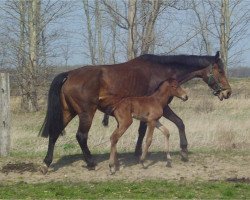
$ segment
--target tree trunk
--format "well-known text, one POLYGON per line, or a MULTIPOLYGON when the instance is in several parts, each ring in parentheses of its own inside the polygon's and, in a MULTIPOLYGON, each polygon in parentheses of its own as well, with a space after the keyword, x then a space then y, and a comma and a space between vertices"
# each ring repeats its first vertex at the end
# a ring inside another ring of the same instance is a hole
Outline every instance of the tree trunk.
POLYGON ((38 43, 38 35, 37 31, 38 29, 38 24, 37 24, 39 16, 39 10, 38 12, 40 1, 41 0, 33 0, 29 2, 29 53, 29 63, 27 67, 28 67, 27 82, 27 86, 29 89, 28 97, 28 101, 29 111, 37 111, 38 109, 38 103, 36 86, 37 70, 37 63, 38 43))
POLYGON ((220 46, 221 58, 225 66, 225 70, 227 73, 228 59, 228 52, 230 33, 230 21, 229 8, 229 4, 228 0, 221 0, 221 15, 220 32, 220 46))
POLYGON ((136 31, 137 33, 136 26, 136 4, 137 0, 129 0, 128 17, 128 47, 127 52, 128 60, 135 58, 136 54, 136 31))
POLYGON ((90 54, 92 64, 95 65, 95 54, 93 40, 93 36, 91 26, 91 21, 89 11, 89 7, 88 0, 83 0, 83 4, 86 17, 87 21, 87 25, 88 37, 88 43, 90 54))
POLYGON ((141 54, 149 53, 149 51, 153 51, 151 47, 154 45, 155 41, 154 29, 156 20, 158 16, 158 15, 162 2, 157 0, 151 0, 152 8, 147 21, 146 24, 146 26, 142 36, 142 47, 141 54))
POLYGON ((116 23, 117 22, 113 21, 111 26, 112 34, 112 43, 111 50, 110 63, 115 64, 116 62, 115 56, 116 50, 116 30, 117 32, 116 27, 116 23))
POLYGON ((100 8, 99 1, 95 1, 95 15, 96 29, 98 36, 98 64, 104 64, 104 52, 102 40, 102 19, 101 12, 100 8))
POLYGON ((19 1, 19 7, 20 19, 19 23, 20 31, 19 41, 18 60, 18 65, 19 63, 18 69, 19 75, 17 78, 19 82, 19 86, 21 95, 21 109, 24 110, 28 110, 28 106, 27 91, 28 88, 26 88, 26 73, 27 75, 26 68, 27 61, 26 59, 25 36, 25 29, 26 19, 25 21, 26 10, 25 1, 19 1))
POLYGON ((201 12, 197 7, 197 1, 193 0, 192 3, 192 7, 195 13, 199 23, 199 27, 201 30, 202 41, 205 47, 206 52, 208 55, 212 55, 212 53, 211 44, 209 40, 208 29, 208 23, 207 16, 204 17, 204 13, 203 15, 200 13, 205 11, 205 9, 204 0, 202 0, 202 5, 203 9, 201 12))

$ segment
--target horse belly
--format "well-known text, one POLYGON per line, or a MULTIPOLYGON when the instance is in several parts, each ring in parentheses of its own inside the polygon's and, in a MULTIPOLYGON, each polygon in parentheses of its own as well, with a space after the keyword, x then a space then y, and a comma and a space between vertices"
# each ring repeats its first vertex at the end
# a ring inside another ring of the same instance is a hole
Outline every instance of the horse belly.
POLYGON ((98 107, 97 105, 98 110, 99 110, 107 114, 112 115, 113 115, 113 111, 116 109, 116 105, 120 102, 122 98, 113 96, 108 96, 104 97, 99 97, 98 107))

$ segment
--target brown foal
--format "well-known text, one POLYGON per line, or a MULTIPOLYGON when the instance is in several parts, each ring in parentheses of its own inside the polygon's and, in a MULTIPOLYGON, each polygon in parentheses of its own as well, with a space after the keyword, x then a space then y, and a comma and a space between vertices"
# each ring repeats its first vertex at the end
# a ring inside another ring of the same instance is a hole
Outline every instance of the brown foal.
POLYGON ((177 81, 173 79, 168 80, 163 82, 155 92, 151 96, 139 97, 130 97, 122 99, 115 107, 113 111, 113 115, 117 121, 118 125, 116 129, 110 138, 111 142, 111 148, 109 164, 111 174, 115 173, 116 169, 117 159, 117 152, 116 145, 119 139, 133 122, 132 118, 138 119, 147 123, 148 127, 147 132, 146 144, 144 147, 143 152, 140 158, 142 165, 146 157, 147 153, 152 141, 153 133, 155 127, 157 128, 165 135, 166 139, 167 166, 171 166, 171 159, 169 151, 169 137, 170 135, 168 129, 159 122, 159 120, 163 114, 163 108, 168 104, 171 97, 175 96, 185 101, 188 99, 186 92, 180 87, 177 81))

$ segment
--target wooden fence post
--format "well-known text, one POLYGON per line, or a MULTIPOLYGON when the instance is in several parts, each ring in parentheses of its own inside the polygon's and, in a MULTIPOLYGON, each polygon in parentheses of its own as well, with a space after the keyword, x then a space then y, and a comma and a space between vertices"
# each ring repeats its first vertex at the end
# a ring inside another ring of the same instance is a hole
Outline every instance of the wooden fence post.
POLYGON ((9 78, 9 74, 7 73, 0 73, 0 156, 7 156, 9 152, 10 146, 10 91, 9 78))

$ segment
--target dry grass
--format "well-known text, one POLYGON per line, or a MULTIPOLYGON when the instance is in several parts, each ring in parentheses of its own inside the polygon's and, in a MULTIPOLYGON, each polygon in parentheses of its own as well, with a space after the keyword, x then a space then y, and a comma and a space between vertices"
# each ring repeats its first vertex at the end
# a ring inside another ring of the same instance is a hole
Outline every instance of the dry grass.
MULTIPOLYGON (((235 80, 231 80, 231 85, 234 93, 230 99, 222 101, 212 95, 210 90, 202 81, 195 84, 196 80, 184 86, 187 90, 189 95, 189 100, 185 103, 176 98, 171 104, 171 107, 184 121, 186 128, 186 132, 189 143, 189 149, 203 148, 218 149, 229 149, 233 148, 240 149, 250 149, 250 125, 249 121, 250 117, 250 79, 239 79, 235 80)), ((30 156, 44 155, 47 148, 48 139, 37 137, 37 136, 45 115, 45 111, 34 113, 22 113, 18 111, 18 98, 11 98, 12 104, 12 128, 11 132, 12 144, 12 154, 30 156)), ((90 149, 94 152, 109 152, 109 138, 116 125, 114 119, 110 117, 110 123, 108 128, 103 127, 101 123, 103 113, 97 112, 94 119, 89 135, 89 143, 90 149)), ((66 136, 58 138, 55 155, 73 154, 81 152, 76 140, 75 135, 78 125, 78 119, 76 118, 66 127, 66 136)), ((134 122, 126 133, 120 140, 118 146, 118 151, 133 151, 137 137, 137 131, 139 124, 135 119, 134 122)), ((164 119, 160 120, 170 129, 171 137, 170 136, 172 150, 179 150, 179 140, 178 131, 174 124, 164 119)), ((160 132, 156 130, 151 148, 151 150, 164 150, 163 136, 160 132)))

